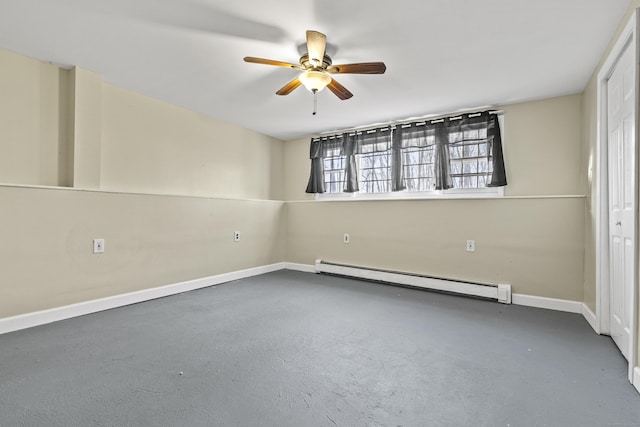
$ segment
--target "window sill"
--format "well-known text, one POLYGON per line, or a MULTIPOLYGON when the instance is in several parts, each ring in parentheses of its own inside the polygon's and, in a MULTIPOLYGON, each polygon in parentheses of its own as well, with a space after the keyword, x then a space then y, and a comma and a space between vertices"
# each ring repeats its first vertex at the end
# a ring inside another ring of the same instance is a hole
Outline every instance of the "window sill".
POLYGON ((423 192, 408 192, 404 191, 388 193, 330 193, 316 194, 315 200, 320 201, 355 201, 378 200, 438 200, 461 199, 492 199, 504 197, 504 187, 496 187, 494 188, 488 188, 469 190, 464 190, 460 189, 439 191, 423 192))

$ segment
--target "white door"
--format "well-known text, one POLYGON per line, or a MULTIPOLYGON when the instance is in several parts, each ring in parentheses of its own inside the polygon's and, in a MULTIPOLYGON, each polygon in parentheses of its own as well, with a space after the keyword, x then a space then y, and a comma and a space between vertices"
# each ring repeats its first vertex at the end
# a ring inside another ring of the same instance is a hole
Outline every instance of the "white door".
POLYGON ((610 334, 624 356, 628 359, 630 351, 632 320, 632 297, 636 274, 635 267, 635 251, 636 167, 635 127, 634 123, 635 105, 635 72, 632 49, 627 47, 617 63, 607 84, 608 146, 609 217, 610 303, 610 334))

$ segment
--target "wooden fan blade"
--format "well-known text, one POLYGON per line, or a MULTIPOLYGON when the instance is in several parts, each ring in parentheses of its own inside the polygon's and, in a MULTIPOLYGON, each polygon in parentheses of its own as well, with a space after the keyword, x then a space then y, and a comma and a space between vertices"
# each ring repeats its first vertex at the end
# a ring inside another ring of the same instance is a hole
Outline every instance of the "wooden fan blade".
POLYGON ((369 62, 367 63, 357 63, 351 64, 333 65, 327 68, 327 72, 335 74, 337 73, 348 74, 383 74, 386 70, 386 65, 382 62, 369 62))
POLYGON ((296 77, 296 78, 289 82, 276 92, 277 95, 287 95, 289 94, 298 87, 302 84, 300 80, 296 77))
POLYGON ((327 86, 328 89, 332 92, 339 98, 342 100, 345 100, 350 98, 354 95, 352 93, 334 79, 332 79, 332 80, 327 86))
POLYGON ((309 30, 306 32, 307 42, 307 48, 310 64, 317 67, 322 65, 326 47, 326 36, 322 33, 315 31, 309 30))
POLYGON ((268 59, 252 57, 245 57, 244 60, 245 62, 276 66, 289 68, 294 69, 300 69, 301 66, 290 63, 279 61, 268 59))

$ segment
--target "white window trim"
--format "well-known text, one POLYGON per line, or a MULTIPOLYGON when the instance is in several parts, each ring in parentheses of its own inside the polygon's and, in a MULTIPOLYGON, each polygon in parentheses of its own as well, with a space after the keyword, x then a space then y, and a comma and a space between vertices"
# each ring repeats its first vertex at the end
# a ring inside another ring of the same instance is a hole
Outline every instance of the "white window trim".
POLYGON ((479 199, 504 198, 504 187, 486 187, 488 188, 466 189, 459 188, 446 190, 438 190, 423 192, 402 191, 382 193, 366 193, 362 192, 350 193, 322 193, 316 194, 316 200, 321 201, 345 201, 368 200, 404 200, 427 199, 435 200, 452 199, 479 199))

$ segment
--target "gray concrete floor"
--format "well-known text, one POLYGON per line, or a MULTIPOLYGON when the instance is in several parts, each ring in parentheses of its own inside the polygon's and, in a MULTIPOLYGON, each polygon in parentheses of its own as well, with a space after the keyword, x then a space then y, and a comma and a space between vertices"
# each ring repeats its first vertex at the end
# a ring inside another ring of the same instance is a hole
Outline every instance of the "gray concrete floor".
POLYGON ((626 364, 610 339, 596 335, 579 315, 495 303, 321 275, 288 271, 279 272, 0 336, 0 426, 362 426, 560 426, 565 427, 640 426, 640 396, 626 379, 626 364))

